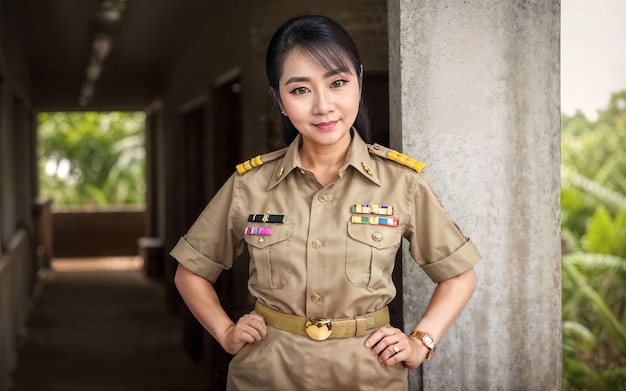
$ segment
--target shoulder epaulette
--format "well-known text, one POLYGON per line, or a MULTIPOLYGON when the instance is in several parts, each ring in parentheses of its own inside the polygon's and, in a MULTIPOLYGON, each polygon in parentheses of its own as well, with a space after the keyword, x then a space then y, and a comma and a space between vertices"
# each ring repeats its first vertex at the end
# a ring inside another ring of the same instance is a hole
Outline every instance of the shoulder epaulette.
POLYGON ((236 170, 240 176, 256 167, 263 165, 263 164, 282 157, 286 154, 288 147, 282 149, 271 152, 261 155, 259 155, 244 162, 237 165, 236 170))
POLYGON ((368 150, 372 153, 378 156, 391 160, 408 167, 420 173, 426 165, 425 163, 418 161, 410 157, 395 150, 387 148, 378 144, 368 145, 368 150))

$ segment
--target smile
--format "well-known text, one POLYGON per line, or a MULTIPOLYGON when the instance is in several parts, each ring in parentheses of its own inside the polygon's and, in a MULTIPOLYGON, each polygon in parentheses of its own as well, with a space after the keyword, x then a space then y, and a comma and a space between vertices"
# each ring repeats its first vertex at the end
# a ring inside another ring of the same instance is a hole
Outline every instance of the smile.
POLYGON ((333 128, 337 123, 339 121, 330 121, 328 122, 323 122, 314 124, 314 126, 321 130, 329 130, 333 128))

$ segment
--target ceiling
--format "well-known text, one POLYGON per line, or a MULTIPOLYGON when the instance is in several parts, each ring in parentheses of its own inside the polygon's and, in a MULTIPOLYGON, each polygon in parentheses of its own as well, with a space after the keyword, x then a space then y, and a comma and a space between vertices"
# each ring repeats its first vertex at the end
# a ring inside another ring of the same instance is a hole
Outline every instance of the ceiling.
POLYGON ((32 84, 33 104, 40 109, 75 109, 104 108, 114 105, 139 108, 146 105, 158 92, 173 61, 193 40, 199 30, 203 28, 212 2, 207 0, 1 0, 3 31, 8 32, 17 39, 14 44, 21 46, 32 84))

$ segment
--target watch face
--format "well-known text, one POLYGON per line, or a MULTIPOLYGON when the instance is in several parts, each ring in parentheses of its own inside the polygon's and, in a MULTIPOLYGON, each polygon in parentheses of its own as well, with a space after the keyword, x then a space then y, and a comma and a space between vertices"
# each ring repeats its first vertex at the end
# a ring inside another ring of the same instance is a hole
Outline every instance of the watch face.
POLYGON ((427 335, 426 334, 423 338, 424 343, 430 348, 432 349, 433 345, 434 347, 434 342, 432 338, 427 335))

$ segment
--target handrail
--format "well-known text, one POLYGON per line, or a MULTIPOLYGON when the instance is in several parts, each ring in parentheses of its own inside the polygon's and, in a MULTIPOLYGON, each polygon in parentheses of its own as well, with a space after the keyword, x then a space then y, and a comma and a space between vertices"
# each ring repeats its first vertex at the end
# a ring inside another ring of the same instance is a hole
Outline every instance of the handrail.
POLYGON ((0 256, 0 358, 0 389, 9 389, 11 385, 9 374, 15 367, 17 360, 17 343, 23 328, 24 315, 32 292, 31 287, 33 282, 36 265, 34 257, 34 252, 31 248, 31 237, 26 229, 19 229, 11 238, 8 245, 8 251, 0 256))

